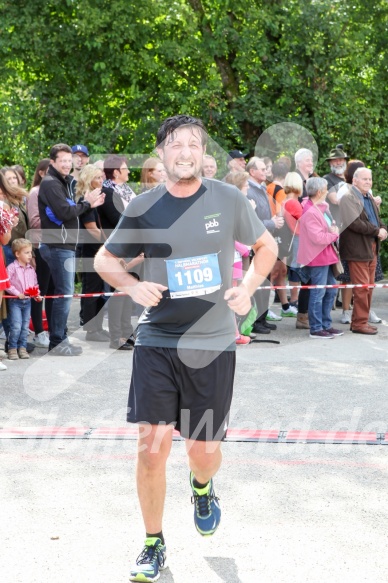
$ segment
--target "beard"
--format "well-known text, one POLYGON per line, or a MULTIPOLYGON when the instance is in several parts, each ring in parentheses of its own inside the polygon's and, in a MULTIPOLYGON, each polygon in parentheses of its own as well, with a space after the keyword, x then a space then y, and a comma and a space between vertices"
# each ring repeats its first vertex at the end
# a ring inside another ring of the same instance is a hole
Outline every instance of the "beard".
POLYGON ((331 172, 336 175, 338 176, 342 176, 344 173, 346 169, 346 163, 344 163, 340 166, 330 165, 331 172))
POLYGON ((186 173, 184 172, 181 173, 175 169, 166 167, 166 172, 168 177, 170 181, 174 183, 187 184, 197 181, 201 179, 202 171, 202 167, 197 167, 199 168, 194 167, 191 171, 186 173))

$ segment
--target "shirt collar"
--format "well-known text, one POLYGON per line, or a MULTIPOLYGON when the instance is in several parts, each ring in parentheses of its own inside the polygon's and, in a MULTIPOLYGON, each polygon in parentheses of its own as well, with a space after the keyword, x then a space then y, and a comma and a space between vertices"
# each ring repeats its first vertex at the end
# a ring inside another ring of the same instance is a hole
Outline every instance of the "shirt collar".
POLYGON ((266 190, 264 186, 260 183, 257 182, 250 178, 248 181, 249 185, 262 190, 266 190))
POLYGON ((16 258, 15 260, 16 266, 19 268, 23 269, 32 268, 31 264, 27 264, 25 267, 19 263, 19 262, 16 258))
POLYGON ((365 198, 369 198, 369 192, 368 192, 365 194, 362 193, 358 188, 353 185, 353 189, 355 193, 359 198, 363 199, 365 198))

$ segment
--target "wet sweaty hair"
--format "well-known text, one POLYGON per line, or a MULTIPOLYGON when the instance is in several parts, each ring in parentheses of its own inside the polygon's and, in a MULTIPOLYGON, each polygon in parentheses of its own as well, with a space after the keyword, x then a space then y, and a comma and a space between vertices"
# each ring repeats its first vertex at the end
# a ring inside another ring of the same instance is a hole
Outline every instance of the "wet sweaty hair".
POLYGON ((182 126, 190 126, 192 129, 197 128, 200 130, 203 147, 207 142, 207 134, 205 126, 201 119, 184 115, 177 115, 172 117, 167 118, 160 127, 157 133, 156 142, 156 147, 164 147, 165 142, 169 137, 174 138, 175 131, 182 126))

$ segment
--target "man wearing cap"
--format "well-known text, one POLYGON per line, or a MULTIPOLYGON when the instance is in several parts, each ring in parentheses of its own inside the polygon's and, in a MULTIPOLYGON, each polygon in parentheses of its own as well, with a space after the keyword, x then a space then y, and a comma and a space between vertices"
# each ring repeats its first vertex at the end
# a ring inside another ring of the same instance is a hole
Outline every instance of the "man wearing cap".
MULTIPOLYGON (((72 162, 73 170, 70 175, 70 189, 73 201, 76 201, 76 187, 81 170, 89 163, 89 152, 87 147, 81 144, 77 144, 71 147, 72 153, 72 162)), ((82 255, 82 249, 83 247, 82 242, 78 242, 76 246, 76 276, 79 281, 80 277, 78 273, 80 267, 80 263, 82 255)), ((83 325, 83 306, 84 298, 81 298, 80 320, 80 324, 83 325)))
POLYGON ((330 170, 332 171, 324 176, 328 183, 328 190, 327 201, 329 202, 330 212, 338 225, 340 220, 339 207, 339 201, 337 197, 337 193, 340 188, 345 182, 344 173, 346 169, 348 157, 346 153, 344 152, 342 144, 338 144, 335 148, 331 150, 329 156, 326 161, 330 163, 330 170))
POLYGON ((239 150, 233 150, 229 152, 229 156, 230 158, 228 162, 228 166, 230 170, 230 172, 234 173, 235 172, 241 172, 245 170, 246 164, 246 159, 245 161, 246 154, 239 150))
POLYGON ((77 144, 71 147, 72 152, 73 170, 71 174, 73 178, 70 186, 74 198, 76 184, 79 178, 80 171, 89 163, 89 153, 88 149, 85 145, 77 144))

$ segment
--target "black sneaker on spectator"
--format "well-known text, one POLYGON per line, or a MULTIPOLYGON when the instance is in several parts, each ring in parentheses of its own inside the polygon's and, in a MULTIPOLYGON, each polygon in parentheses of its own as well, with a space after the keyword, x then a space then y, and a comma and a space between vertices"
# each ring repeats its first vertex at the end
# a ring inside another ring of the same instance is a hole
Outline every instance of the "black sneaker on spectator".
POLYGON ((109 346, 111 349, 124 351, 128 351, 133 349, 133 346, 123 339, 118 339, 120 340, 115 340, 110 342, 109 346))
POLYGON ((253 332, 257 334, 268 334, 270 333, 270 329, 263 325, 262 323, 256 322, 253 327, 253 332))
POLYGON ((337 329, 333 328, 328 328, 330 329, 326 329, 326 333, 327 332, 334 336, 340 336, 344 334, 344 331, 342 330, 337 329))
POLYGON ((81 355, 83 351, 81 346, 77 346, 69 344, 61 344, 51 348, 49 346, 49 349, 48 354, 54 356, 76 356, 81 355))
POLYGON ((275 324, 269 323, 271 322, 264 321, 263 323, 264 327, 268 328, 270 330, 275 330, 277 329, 277 325, 275 324))
POLYGON ((310 332, 310 338, 317 339, 333 339, 334 337, 335 336, 328 331, 326 330, 319 330, 321 331, 314 332, 310 332))

